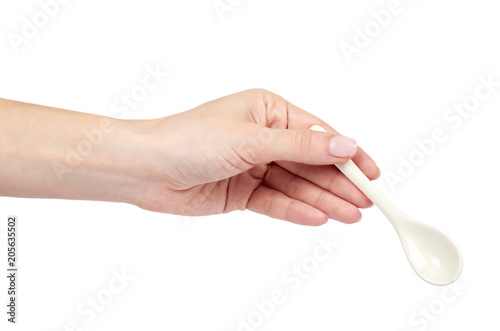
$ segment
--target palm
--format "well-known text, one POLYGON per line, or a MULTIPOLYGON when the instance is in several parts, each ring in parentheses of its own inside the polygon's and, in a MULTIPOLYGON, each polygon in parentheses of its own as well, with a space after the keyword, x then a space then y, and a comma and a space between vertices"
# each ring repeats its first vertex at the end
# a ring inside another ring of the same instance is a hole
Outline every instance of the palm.
POLYGON ((245 210, 251 198, 254 191, 263 184, 263 179, 268 165, 259 165, 228 178, 213 182, 195 185, 187 189, 181 190, 170 189, 163 184, 158 185, 147 193, 141 202, 141 208, 155 211, 171 213, 188 216, 209 215, 230 212, 236 210, 245 210))

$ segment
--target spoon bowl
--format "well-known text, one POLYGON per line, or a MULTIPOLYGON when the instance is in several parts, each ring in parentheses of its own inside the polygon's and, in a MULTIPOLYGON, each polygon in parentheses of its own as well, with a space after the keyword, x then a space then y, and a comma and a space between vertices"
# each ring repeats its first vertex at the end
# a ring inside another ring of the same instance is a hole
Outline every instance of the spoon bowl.
POLYGON ((340 171, 350 179, 386 216, 392 224, 396 231, 399 237, 408 260, 414 270, 422 279, 430 284, 444 286, 452 283, 458 279, 463 269, 463 261, 462 256, 458 248, 450 238, 442 232, 435 228, 419 221, 409 216, 402 212, 396 207, 377 189, 351 159, 347 162, 342 164, 336 164, 340 171))
POLYGON ((463 264, 462 255, 452 240, 445 234, 433 227, 416 220, 406 215, 403 218, 390 222, 394 224, 399 224, 395 228, 401 241, 403 248, 410 264, 416 273, 425 281, 434 285, 447 285, 457 280, 462 272, 463 264))

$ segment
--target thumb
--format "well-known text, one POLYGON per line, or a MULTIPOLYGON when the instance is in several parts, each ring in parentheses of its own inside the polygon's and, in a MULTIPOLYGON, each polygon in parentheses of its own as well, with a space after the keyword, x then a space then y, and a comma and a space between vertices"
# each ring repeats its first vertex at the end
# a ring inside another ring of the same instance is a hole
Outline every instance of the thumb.
POLYGON ((267 145, 266 150, 261 156, 265 158, 264 162, 281 161, 290 161, 313 165, 325 165, 345 162, 354 156, 357 150, 357 145, 356 141, 350 138, 328 132, 320 126, 315 125, 308 129, 295 130, 289 129, 272 129, 272 134, 273 138, 271 143, 267 145))

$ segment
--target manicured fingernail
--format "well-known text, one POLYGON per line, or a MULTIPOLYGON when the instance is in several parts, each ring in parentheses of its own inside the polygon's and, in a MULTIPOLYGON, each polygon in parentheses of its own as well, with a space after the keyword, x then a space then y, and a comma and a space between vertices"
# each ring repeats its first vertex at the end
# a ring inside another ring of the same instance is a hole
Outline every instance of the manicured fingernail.
MULTIPOLYGON (((351 157, 356 153, 357 149, 357 145, 356 141, 350 138, 343 136, 337 136, 331 138, 329 144, 329 155, 336 157, 351 157)), ((322 132, 328 132, 324 128, 318 125, 314 125, 310 127, 310 130, 322 132)))
POLYGON ((350 138, 343 136, 335 136, 330 139, 329 146, 329 154, 332 156, 341 158, 353 156, 357 150, 357 145, 356 141, 350 138))

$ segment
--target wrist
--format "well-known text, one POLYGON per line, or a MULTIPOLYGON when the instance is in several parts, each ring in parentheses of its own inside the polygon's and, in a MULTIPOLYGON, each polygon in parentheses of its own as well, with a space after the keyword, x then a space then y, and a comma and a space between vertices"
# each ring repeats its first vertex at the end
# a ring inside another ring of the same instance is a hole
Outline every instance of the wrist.
POLYGON ((151 168, 148 164, 147 135, 139 121, 129 121, 91 115, 86 117, 85 123, 72 132, 66 132, 62 146, 58 149, 62 152, 55 154, 51 164, 57 178, 57 184, 53 186, 53 194, 48 197, 118 202, 137 204, 147 185, 151 168))
POLYGON ((104 118, 100 123, 100 128, 103 135, 103 140, 102 145, 97 154, 93 164, 89 165, 90 169, 98 172, 97 176, 102 178, 104 183, 98 185, 102 187, 105 182, 108 189, 103 188, 104 195, 102 200, 118 202, 123 202, 136 205, 140 204, 140 202, 147 189, 153 173, 154 155, 151 155, 151 136, 149 132, 152 121, 126 120, 104 118))

